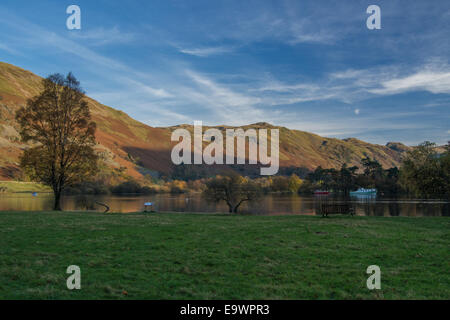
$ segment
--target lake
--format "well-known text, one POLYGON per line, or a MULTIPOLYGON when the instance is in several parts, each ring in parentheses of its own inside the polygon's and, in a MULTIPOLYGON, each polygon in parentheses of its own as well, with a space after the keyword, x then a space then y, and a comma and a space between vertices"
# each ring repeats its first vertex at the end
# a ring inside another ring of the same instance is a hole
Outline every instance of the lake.
MULTIPOLYGON (((450 202, 446 200, 433 200, 379 197, 353 197, 345 199, 329 196, 270 195, 266 195, 254 203, 243 203, 238 212, 259 215, 315 215, 321 203, 325 202, 334 203, 351 203, 355 208, 357 215, 380 216, 450 216, 450 202)), ((112 212, 123 212, 121 213, 143 211, 145 202, 153 202, 155 211, 186 212, 228 212, 226 203, 214 204, 206 202, 200 194, 182 194, 178 195, 168 194, 143 195, 135 195, 117 196, 113 195, 103 196, 65 196, 62 200, 62 208, 69 211, 86 210, 104 211, 103 207, 94 204, 93 200, 105 203, 110 207, 112 212)), ((14 194, 0 194, 0 211, 34 211, 51 210, 53 198, 51 194, 40 194, 34 195, 26 193, 18 193, 14 194)))

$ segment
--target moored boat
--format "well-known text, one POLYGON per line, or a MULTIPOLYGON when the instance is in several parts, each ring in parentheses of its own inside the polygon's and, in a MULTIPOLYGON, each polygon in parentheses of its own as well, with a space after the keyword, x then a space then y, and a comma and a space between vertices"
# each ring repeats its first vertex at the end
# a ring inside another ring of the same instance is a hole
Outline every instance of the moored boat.
POLYGON ((375 195, 377 194, 377 190, 373 188, 371 189, 359 188, 359 189, 355 191, 351 191, 350 194, 351 195, 375 195))

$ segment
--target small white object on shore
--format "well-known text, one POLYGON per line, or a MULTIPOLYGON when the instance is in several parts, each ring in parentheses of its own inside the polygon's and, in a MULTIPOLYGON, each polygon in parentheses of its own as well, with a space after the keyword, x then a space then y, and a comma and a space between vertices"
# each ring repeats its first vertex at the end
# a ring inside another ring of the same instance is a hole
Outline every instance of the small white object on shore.
POLYGON ((144 205, 144 212, 148 212, 149 207, 151 209, 150 212, 154 211, 153 210, 153 203, 151 202, 145 202, 144 205))

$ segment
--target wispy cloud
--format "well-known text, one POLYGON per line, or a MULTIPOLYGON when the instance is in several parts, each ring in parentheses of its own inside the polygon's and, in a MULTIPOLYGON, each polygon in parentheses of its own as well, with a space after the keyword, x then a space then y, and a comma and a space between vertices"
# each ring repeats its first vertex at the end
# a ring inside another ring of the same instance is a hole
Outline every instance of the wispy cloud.
POLYGON ((395 94, 410 91, 424 90, 435 94, 442 93, 450 93, 450 72, 428 71, 421 71, 409 76, 385 81, 381 83, 382 88, 369 90, 371 92, 377 94, 395 94))
POLYGON ((260 87, 254 90, 264 92, 262 91, 283 92, 292 92, 300 90, 303 90, 316 91, 320 90, 319 86, 318 86, 314 84, 303 83, 297 84, 283 84, 279 82, 275 83, 269 85, 260 87))
POLYGON ((261 99, 241 92, 237 92, 232 89, 218 83, 205 75, 199 73, 192 70, 186 70, 186 75, 197 85, 183 90, 183 95, 195 103, 202 105, 216 115, 215 118, 223 121, 227 121, 233 124, 244 124, 246 122, 264 118, 264 113, 256 105, 261 104, 261 99))
POLYGON ((121 77, 125 83, 131 87, 134 87, 139 90, 145 93, 147 93, 155 97, 160 98, 169 98, 174 96, 165 89, 161 88, 155 88, 151 86, 145 84, 139 81, 134 80, 127 77, 121 77))
POLYGON ((323 44, 333 44, 339 39, 339 35, 333 29, 326 25, 321 24, 322 28, 317 28, 317 21, 314 22, 309 19, 304 18, 300 21, 295 21, 291 22, 284 27, 289 30, 290 38, 286 39, 288 43, 294 45, 302 43, 323 44))
POLYGON ((87 42, 91 45, 98 46, 111 44, 115 45, 133 42, 137 39, 137 35, 133 33, 122 32, 117 26, 111 28, 107 28, 101 27, 93 29, 83 29, 68 33, 72 39, 83 40, 87 42))
POLYGON ((0 43, 0 50, 2 50, 8 53, 16 55, 17 54, 19 54, 19 52, 13 48, 4 44, 0 43))
POLYGON ((196 83, 208 91, 212 99, 218 101, 214 104, 220 104, 224 106, 238 107, 249 106, 253 105, 261 101, 260 99, 253 97, 246 96, 242 94, 234 92, 230 89, 220 85, 205 76, 191 70, 186 70, 186 74, 196 83))
POLYGON ((427 91, 434 94, 445 93, 450 93, 450 67, 447 63, 442 63, 438 65, 434 63, 429 63, 416 68, 412 70, 409 66, 394 65, 360 70, 350 69, 339 72, 333 73, 329 76, 332 81, 340 81, 348 90, 352 90, 361 94, 365 92, 377 95, 390 95, 402 93, 410 91, 427 91))
POLYGON ((216 47, 208 47, 186 48, 181 48, 178 50, 182 53, 199 57, 207 57, 213 55, 217 55, 227 53, 234 51, 234 47, 218 46, 216 47))

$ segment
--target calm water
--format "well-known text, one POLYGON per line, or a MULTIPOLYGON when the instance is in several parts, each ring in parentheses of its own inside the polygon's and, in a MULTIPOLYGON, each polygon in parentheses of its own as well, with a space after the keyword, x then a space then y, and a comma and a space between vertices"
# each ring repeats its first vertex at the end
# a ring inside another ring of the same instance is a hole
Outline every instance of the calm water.
MULTIPOLYGON (((350 202, 355 208, 357 215, 383 216, 450 216, 450 202, 443 200, 400 199, 357 197, 344 200, 327 196, 267 195, 255 203, 248 204, 244 202, 239 211, 245 213, 264 215, 289 215, 293 214, 306 215, 314 215, 322 202, 350 202)), ((197 212, 228 212, 225 203, 217 204, 207 203, 199 194, 183 195, 158 194, 143 196, 68 196, 63 198, 62 205, 64 210, 88 210, 104 211, 103 207, 92 203, 96 200, 108 204, 113 212, 135 212, 143 210, 145 202, 153 202, 156 211, 197 212)), ((0 194, 0 211, 30 211, 51 210, 53 198, 48 194, 39 194, 35 196, 28 194, 0 194)))

